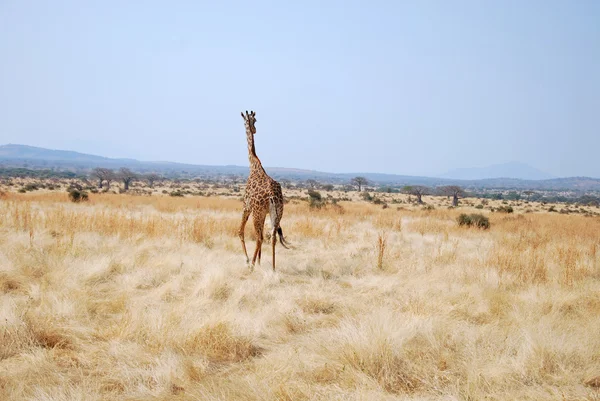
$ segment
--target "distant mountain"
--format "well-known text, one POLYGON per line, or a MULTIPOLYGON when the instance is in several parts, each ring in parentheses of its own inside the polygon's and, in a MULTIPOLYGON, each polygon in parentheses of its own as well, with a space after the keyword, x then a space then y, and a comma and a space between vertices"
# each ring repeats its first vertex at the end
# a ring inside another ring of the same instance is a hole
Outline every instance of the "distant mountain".
POLYGON ((105 157, 81 153, 73 151, 58 150, 54 150, 43 148, 24 145, 12 144, 0 145, 0 158, 5 159, 17 159, 40 160, 54 161, 95 162, 106 162, 115 161, 136 162, 132 159, 112 159, 105 157))
MULTIPOLYGON (((0 145, 0 164, 9 167, 45 168, 70 170, 77 172, 86 172, 93 168, 101 167, 114 169, 122 167, 126 167, 138 172, 156 172, 168 175, 225 175, 229 174, 240 175, 248 174, 249 167, 245 166, 227 165, 220 166, 191 164, 163 161, 140 161, 135 159, 121 158, 111 158, 72 151, 56 150, 17 144, 0 145)), ((272 168, 265 168, 275 176, 284 176, 288 178, 306 179, 303 177, 318 178, 328 174, 316 171, 291 168, 272 168)))
MULTIPOLYGON (((600 191, 600 179, 585 177, 558 178, 544 179, 525 177, 548 177, 548 175, 524 164, 510 163, 503 165, 491 166, 486 169, 466 169, 456 170, 438 178, 377 173, 333 173, 302 169, 277 167, 265 167, 266 171, 275 179, 305 180, 312 179, 325 183, 348 184, 353 177, 362 176, 377 186, 382 185, 398 186, 411 185, 424 185, 432 187, 444 185, 458 185, 468 190, 491 189, 520 189, 568 191, 584 192, 589 191, 600 191), (479 170, 479 176, 465 174, 469 170, 479 170), (485 179, 472 178, 477 176, 485 179), (456 173, 462 171, 463 175, 456 173)), ((158 161, 140 161, 133 159, 116 159, 70 151, 48 149, 23 145, 9 144, 0 146, 0 172, 4 168, 48 169, 87 175, 92 168, 101 167, 116 169, 122 167, 127 167, 139 173, 155 172, 168 177, 213 177, 234 175, 246 177, 249 171, 248 166, 227 165, 223 166, 186 164, 182 163, 158 161)))
POLYGON ((514 162, 497 164, 479 168, 460 168, 452 170, 440 176, 442 178, 468 180, 475 180, 501 178, 510 178, 528 180, 542 180, 556 178, 551 175, 528 165, 524 163, 514 162))

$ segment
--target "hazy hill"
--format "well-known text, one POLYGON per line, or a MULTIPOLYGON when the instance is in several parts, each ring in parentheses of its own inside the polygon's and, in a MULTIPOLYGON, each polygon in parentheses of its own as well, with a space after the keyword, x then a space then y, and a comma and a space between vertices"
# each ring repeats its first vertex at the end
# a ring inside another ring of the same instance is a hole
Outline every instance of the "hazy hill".
MULTIPOLYGON (((343 184, 348 183, 354 176, 363 176, 376 185, 425 185, 429 186, 458 185, 468 189, 518 189, 584 191, 600 191, 600 179, 585 177, 555 178, 547 179, 491 178, 496 175, 505 176, 510 175, 511 169, 522 176, 537 176, 546 174, 525 165, 513 163, 509 166, 499 167, 490 166, 490 176, 483 179, 464 179, 445 177, 438 178, 377 173, 331 173, 311 170, 277 167, 265 167, 268 173, 276 179, 302 180, 315 179, 324 182, 343 184)), ((25 167, 31 169, 51 169, 85 174, 95 167, 117 168, 126 167, 138 172, 155 172, 168 176, 186 177, 236 175, 245 177, 248 173, 248 166, 227 165, 223 166, 199 165, 159 161, 140 161, 133 159, 116 159, 70 151, 48 149, 23 145, 9 144, 0 146, 0 167, 25 167)), ((462 169, 464 177, 481 176, 483 169, 470 175, 463 172, 467 169, 462 169)), ((461 175, 457 174, 448 174, 457 177, 461 175)))
POLYGON ((454 169, 440 176, 443 178, 467 180, 475 180, 497 178, 511 178, 527 180, 543 180, 555 178, 551 175, 524 163, 514 162, 497 164, 479 168, 462 168, 454 169))

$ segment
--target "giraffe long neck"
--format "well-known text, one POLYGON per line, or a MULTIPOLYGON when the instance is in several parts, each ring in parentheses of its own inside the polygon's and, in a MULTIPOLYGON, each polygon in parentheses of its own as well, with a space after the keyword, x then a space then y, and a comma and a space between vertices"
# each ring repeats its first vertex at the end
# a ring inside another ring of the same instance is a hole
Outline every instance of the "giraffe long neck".
POLYGON ((248 147, 248 153, 250 168, 252 170, 259 168, 263 169, 261 163, 256 153, 254 142, 254 136, 251 131, 249 126, 246 124, 246 131, 248 147))

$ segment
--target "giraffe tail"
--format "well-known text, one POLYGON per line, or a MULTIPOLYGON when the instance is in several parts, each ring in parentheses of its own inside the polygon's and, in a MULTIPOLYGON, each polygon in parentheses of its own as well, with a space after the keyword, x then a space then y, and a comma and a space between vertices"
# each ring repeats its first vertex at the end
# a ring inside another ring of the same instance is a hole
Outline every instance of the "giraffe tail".
POLYGON ((280 242, 283 247, 287 249, 291 249, 287 246, 290 245, 285 239, 281 228, 280 225, 277 229, 277 234, 278 232, 280 242))

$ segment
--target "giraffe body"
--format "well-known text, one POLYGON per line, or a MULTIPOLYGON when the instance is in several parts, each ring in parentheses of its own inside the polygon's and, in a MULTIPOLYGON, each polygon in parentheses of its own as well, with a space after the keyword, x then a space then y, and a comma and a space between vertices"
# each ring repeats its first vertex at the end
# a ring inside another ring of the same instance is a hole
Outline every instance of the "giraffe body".
POLYGON ((281 185, 267 174, 255 152, 254 139, 256 118, 254 112, 242 114, 245 122, 250 165, 250 170, 243 198, 243 212, 239 235, 246 258, 247 263, 250 262, 246 249, 244 236, 245 226, 250 215, 253 217, 253 223, 257 240, 256 248, 252 260, 251 267, 253 268, 257 259, 260 265, 263 238, 264 224, 267 215, 270 215, 271 227, 272 265, 275 271, 275 250, 277 235, 279 235, 280 243, 287 248, 285 239, 280 224, 283 213, 284 203, 281 185))

